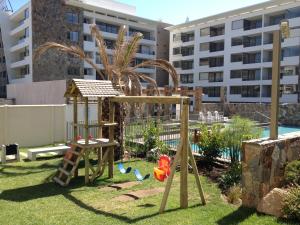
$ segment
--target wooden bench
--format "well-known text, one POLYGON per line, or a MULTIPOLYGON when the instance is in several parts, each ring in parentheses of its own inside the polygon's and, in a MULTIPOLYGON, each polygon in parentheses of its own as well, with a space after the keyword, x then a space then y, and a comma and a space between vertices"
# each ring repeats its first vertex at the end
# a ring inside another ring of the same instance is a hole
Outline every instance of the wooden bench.
POLYGON ((55 147, 48 147, 42 148, 28 149, 28 154, 27 152, 28 158, 29 160, 34 161, 36 160, 36 156, 39 154, 48 153, 53 152, 58 154, 59 155, 64 155, 67 150, 71 149, 71 147, 67 146, 57 146, 55 147))

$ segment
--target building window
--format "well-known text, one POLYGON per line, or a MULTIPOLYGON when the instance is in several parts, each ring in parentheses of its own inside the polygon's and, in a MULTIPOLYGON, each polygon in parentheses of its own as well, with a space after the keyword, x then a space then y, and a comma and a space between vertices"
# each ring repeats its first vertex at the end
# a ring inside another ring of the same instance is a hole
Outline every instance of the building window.
POLYGON ((69 23, 74 24, 78 24, 79 22, 79 17, 77 13, 73 13, 70 12, 66 13, 66 21, 69 23))
POLYGON ((67 70, 68 74, 68 75, 73 76, 80 76, 80 67, 77 67, 72 66, 68 67, 68 72, 67 70))
POLYGON ((210 74, 209 72, 208 78, 209 82, 223 82, 223 72, 211 72, 210 74))
POLYGON ((83 38, 84 38, 84 41, 87 41, 92 42, 93 40, 91 35, 89 35, 85 34, 83 38))
POLYGON ((84 75, 89 75, 89 76, 93 75, 93 69, 91 68, 84 68, 84 75))
POLYGON ((241 86, 231 86, 230 89, 230 94, 233 95, 240 95, 241 93, 241 86))
POLYGON ((232 38, 231 46, 232 45, 233 46, 238 46, 243 45, 243 38, 242 37, 240 38, 232 38))
POLYGON ((243 55, 241 54, 232 54, 231 57, 231 62, 242 62, 243 60, 243 55))
POLYGON ((70 31, 72 32, 67 32, 67 37, 70 41, 74 42, 78 42, 79 38, 79 32, 70 31))
POLYGON ((173 65, 175 68, 180 68, 181 66, 181 65, 180 61, 175 61, 174 60, 173 65))
POLYGON ((30 18, 29 17, 29 9, 28 8, 24 10, 24 19, 30 18))
POLYGON ((230 78, 233 79, 240 79, 242 76, 242 71, 240 70, 231 70, 230 74, 230 78))
POLYGON ((200 30, 200 34, 201 38, 203 36, 209 36, 210 34, 210 28, 208 27, 207 28, 203 28, 200 30))
POLYGON ((256 85, 252 86, 243 86, 242 89, 242 97, 260 97, 260 86, 256 85))
POLYGON ((200 58, 199 63, 200 66, 208 66, 209 64, 209 58, 200 58))
POLYGON ((184 84, 191 83, 195 82, 194 81, 194 74, 180 74, 180 82, 184 84))
POLYGON ((199 75, 199 80, 208 80, 208 77, 209 73, 205 72, 200 72, 199 75))
POLYGON ((207 89, 207 93, 208 97, 220 97, 220 87, 208 87, 207 89))
POLYGON ((233 21, 232 24, 232 30, 242 29, 244 26, 244 21, 242 20, 235 20, 237 21, 233 21))
POLYGON ((200 51, 209 51, 209 46, 210 46, 208 42, 206 43, 201 43, 200 46, 200 51))

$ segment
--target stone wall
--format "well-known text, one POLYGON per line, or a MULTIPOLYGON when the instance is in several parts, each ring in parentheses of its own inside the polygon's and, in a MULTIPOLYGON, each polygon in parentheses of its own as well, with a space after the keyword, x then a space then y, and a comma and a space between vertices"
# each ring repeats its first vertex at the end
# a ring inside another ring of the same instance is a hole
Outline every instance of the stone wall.
MULTIPOLYGON (((38 47, 46 42, 55 42, 68 45, 74 45, 83 48, 83 11, 79 8, 67 5, 66 6, 62 0, 31 0, 32 8, 32 35, 33 51, 35 51, 38 47), (71 24, 66 21, 65 16, 67 12, 77 13, 79 16, 79 24, 71 24), (79 32, 79 43, 70 42, 67 38, 67 31, 75 31, 79 32)), ((60 80, 74 78, 74 75, 68 75, 68 67, 70 66, 79 67, 80 71, 80 75, 75 78, 83 78, 83 63, 80 59, 68 56, 64 53, 59 53, 55 50, 51 50, 33 62, 33 82, 39 81, 60 80)))
MULTIPOLYGON (((239 115, 262 122, 270 122, 270 120, 264 116, 270 117, 270 104, 248 103, 225 103, 224 105, 219 103, 203 103, 201 106, 201 111, 205 113, 208 111, 218 111, 224 113, 224 115, 230 117, 234 115, 239 115)), ((281 104, 279 114, 279 122, 284 125, 293 126, 300 126, 300 104, 294 103, 296 104, 281 104)))
POLYGON ((273 189, 282 187, 284 183, 284 172, 286 164, 289 162, 300 159, 300 132, 295 132, 280 136, 278 140, 271 140, 263 139, 247 141, 243 143, 242 158, 242 181, 243 195, 242 193, 243 206, 256 208, 263 197, 273 189))

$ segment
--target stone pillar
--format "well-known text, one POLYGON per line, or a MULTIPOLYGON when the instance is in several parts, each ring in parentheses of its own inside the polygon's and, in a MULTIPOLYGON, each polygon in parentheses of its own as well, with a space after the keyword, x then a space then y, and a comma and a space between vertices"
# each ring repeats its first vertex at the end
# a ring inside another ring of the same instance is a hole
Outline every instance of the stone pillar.
POLYGON ((195 90, 194 94, 195 100, 195 104, 194 111, 195 113, 199 113, 201 110, 202 100, 203 88, 201 87, 196 87, 195 90))
POLYGON ((281 188, 284 184, 284 170, 287 163, 296 160, 300 159, 300 132, 295 133, 279 137, 277 140, 269 140, 263 139, 247 141, 243 143, 242 154, 242 196, 243 206, 257 208, 263 197, 269 193, 273 188, 281 188))

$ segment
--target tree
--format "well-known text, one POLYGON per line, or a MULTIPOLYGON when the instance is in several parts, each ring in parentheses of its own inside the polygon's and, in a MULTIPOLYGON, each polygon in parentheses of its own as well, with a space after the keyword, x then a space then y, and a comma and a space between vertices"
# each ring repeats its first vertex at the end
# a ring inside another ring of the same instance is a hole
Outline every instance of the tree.
POLYGON ((111 63, 110 62, 108 54, 106 52, 106 45, 103 37, 96 24, 92 24, 91 27, 91 34, 95 39, 98 47, 99 53, 104 69, 102 70, 90 59, 80 47, 74 46, 68 46, 53 42, 48 42, 42 45, 35 51, 34 58, 35 59, 51 49, 55 49, 62 52, 75 56, 85 61, 93 67, 101 77, 103 79, 111 80, 114 85, 120 86, 125 94, 131 96, 142 95, 142 86, 140 80, 141 79, 151 84, 155 88, 156 94, 159 94, 156 81, 148 76, 138 72, 135 69, 147 67, 157 67, 168 72, 173 80, 174 88, 176 90, 178 86, 178 76, 175 69, 168 61, 160 59, 150 60, 145 61, 132 67, 132 63, 138 50, 139 42, 144 36, 140 33, 134 33, 128 41, 126 38, 126 31, 125 26, 120 28, 116 42, 113 51, 113 59, 111 63))

